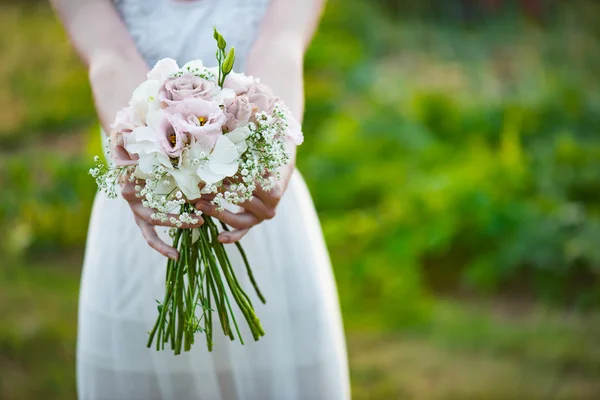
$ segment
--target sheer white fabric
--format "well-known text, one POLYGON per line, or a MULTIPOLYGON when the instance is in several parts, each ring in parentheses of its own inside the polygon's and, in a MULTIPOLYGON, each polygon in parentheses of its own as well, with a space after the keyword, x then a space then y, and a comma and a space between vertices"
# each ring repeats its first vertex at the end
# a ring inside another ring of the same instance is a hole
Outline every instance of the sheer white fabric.
MULTIPOLYGON (((349 399, 349 390, 346 351, 335 285, 318 220, 309 193, 300 175, 296 171, 278 208, 278 216, 256 227, 242 240, 258 282, 267 299, 267 305, 254 301, 267 336, 255 343, 238 313, 245 344, 231 342, 215 329, 215 345, 212 353, 208 352, 200 334, 191 352, 175 356, 170 351, 158 352, 145 346, 147 334, 158 314, 154 300, 163 298, 166 260, 145 243, 124 199, 110 200, 100 193, 96 198, 89 229, 80 296, 77 359, 78 394, 80 399, 134 400, 139 399, 222 399, 226 400, 349 399)), ((215 55, 211 27, 216 26, 236 49, 238 65, 242 66, 269 0, 203 0, 181 3, 170 0, 121 0, 116 3, 140 50, 150 65, 163 57, 171 57, 183 62, 198 58, 211 61, 215 55)), ((252 296, 252 288, 235 247, 229 245, 229 253, 242 285, 252 296)), ((161 229, 161 237, 168 239, 166 231, 161 229)))

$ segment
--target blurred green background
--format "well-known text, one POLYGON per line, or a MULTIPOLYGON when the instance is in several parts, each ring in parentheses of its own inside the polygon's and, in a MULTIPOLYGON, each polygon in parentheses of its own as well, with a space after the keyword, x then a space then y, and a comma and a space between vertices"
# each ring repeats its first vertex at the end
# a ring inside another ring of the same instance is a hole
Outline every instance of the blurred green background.
MULTIPOLYGON (((600 399, 600 158, 600 6, 593 1, 560 1, 444 0, 410 1, 330 0, 318 34, 306 57, 306 142, 301 148, 298 162, 312 192, 330 248, 345 317, 354 399, 600 399)), ((75 397, 74 363, 77 294, 88 219, 96 185, 86 172, 94 155, 100 153, 99 135, 86 75, 45 1, 1 2, 0 7, 0 272, 0 399, 66 399, 75 397)))

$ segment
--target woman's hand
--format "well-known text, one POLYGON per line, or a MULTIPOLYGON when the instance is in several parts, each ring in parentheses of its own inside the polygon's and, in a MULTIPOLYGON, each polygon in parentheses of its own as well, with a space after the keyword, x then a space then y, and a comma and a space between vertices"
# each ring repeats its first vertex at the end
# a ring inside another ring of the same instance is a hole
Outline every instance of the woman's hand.
MULTIPOLYGON (((174 225, 169 222, 164 222, 157 220, 151 218, 153 210, 147 207, 143 206, 141 199, 136 196, 135 184, 127 181, 122 188, 122 196, 128 203, 134 215, 135 221, 139 228, 148 245, 163 255, 174 260, 178 260, 179 254, 177 250, 160 239, 156 231, 155 226, 162 226, 173 227, 174 225)), ((202 218, 198 216, 198 224, 183 224, 180 228, 196 228, 201 226, 204 222, 202 218)), ((169 219, 173 217, 177 218, 177 215, 168 215, 169 219)))
POLYGON ((196 203, 196 208, 209 216, 214 217, 235 229, 234 230, 221 232, 217 239, 222 243, 233 243, 238 241, 254 226, 264 221, 274 218, 276 214, 276 208, 286 189, 294 169, 294 163, 290 162, 281 172, 281 177, 273 189, 269 191, 265 191, 259 188, 255 191, 253 199, 238 205, 244 209, 237 213, 226 210, 218 211, 215 206, 207 200, 201 200, 196 203))

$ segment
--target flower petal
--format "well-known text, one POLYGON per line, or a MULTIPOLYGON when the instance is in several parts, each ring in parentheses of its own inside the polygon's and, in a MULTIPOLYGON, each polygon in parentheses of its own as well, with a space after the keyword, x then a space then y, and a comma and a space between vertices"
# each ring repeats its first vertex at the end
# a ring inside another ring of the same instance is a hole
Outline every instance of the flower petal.
POLYGON ((161 83, 165 81, 171 74, 177 72, 179 69, 178 65, 176 61, 170 58, 165 58, 158 61, 155 65, 153 69, 149 72, 147 76, 149 80, 156 80, 161 83))
POLYGON ((195 174, 187 172, 189 171, 175 170, 168 171, 175 180, 179 188, 188 199, 196 199, 200 197, 200 188, 199 190, 200 178, 195 174))
POLYGON ((238 158, 238 153, 237 149, 235 145, 230 139, 225 136, 220 136, 217 140, 214 148, 210 156, 210 160, 220 164, 227 164, 232 162, 238 158))
POLYGON ((237 171, 239 166, 237 162, 227 163, 220 163, 210 159, 209 166, 210 170, 214 173, 218 175, 223 175, 229 177, 234 176, 237 171))
POLYGON ((218 174, 212 172, 209 166, 209 161, 206 161, 202 166, 197 169, 197 173, 201 180, 209 184, 213 184, 221 181, 226 175, 218 174))

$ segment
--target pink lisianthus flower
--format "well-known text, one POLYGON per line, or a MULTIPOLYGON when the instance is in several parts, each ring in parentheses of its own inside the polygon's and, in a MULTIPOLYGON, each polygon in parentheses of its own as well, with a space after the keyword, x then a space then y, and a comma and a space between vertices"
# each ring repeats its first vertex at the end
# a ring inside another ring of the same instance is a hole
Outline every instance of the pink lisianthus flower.
POLYGON ((172 120, 174 129, 180 132, 185 132, 190 134, 198 140, 212 147, 222 134, 223 127, 227 121, 227 118, 219 106, 213 102, 197 98, 187 98, 168 107, 165 111, 175 117, 172 120))
POLYGON ((186 145, 190 143, 190 138, 188 133, 180 129, 179 128, 180 116, 171 114, 163 113, 159 121, 157 121, 155 128, 159 141, 160 145, 164 152, 171 158, 178 158, 186 146, 186 145))
POLYGON ((280 100, 272 92, 270 88, 266 86, 259 83, 255 83, 249 87, 246 93, 250 102, 256 106, 259 110, 271 114, 273 111, 275 104, 280 100))

